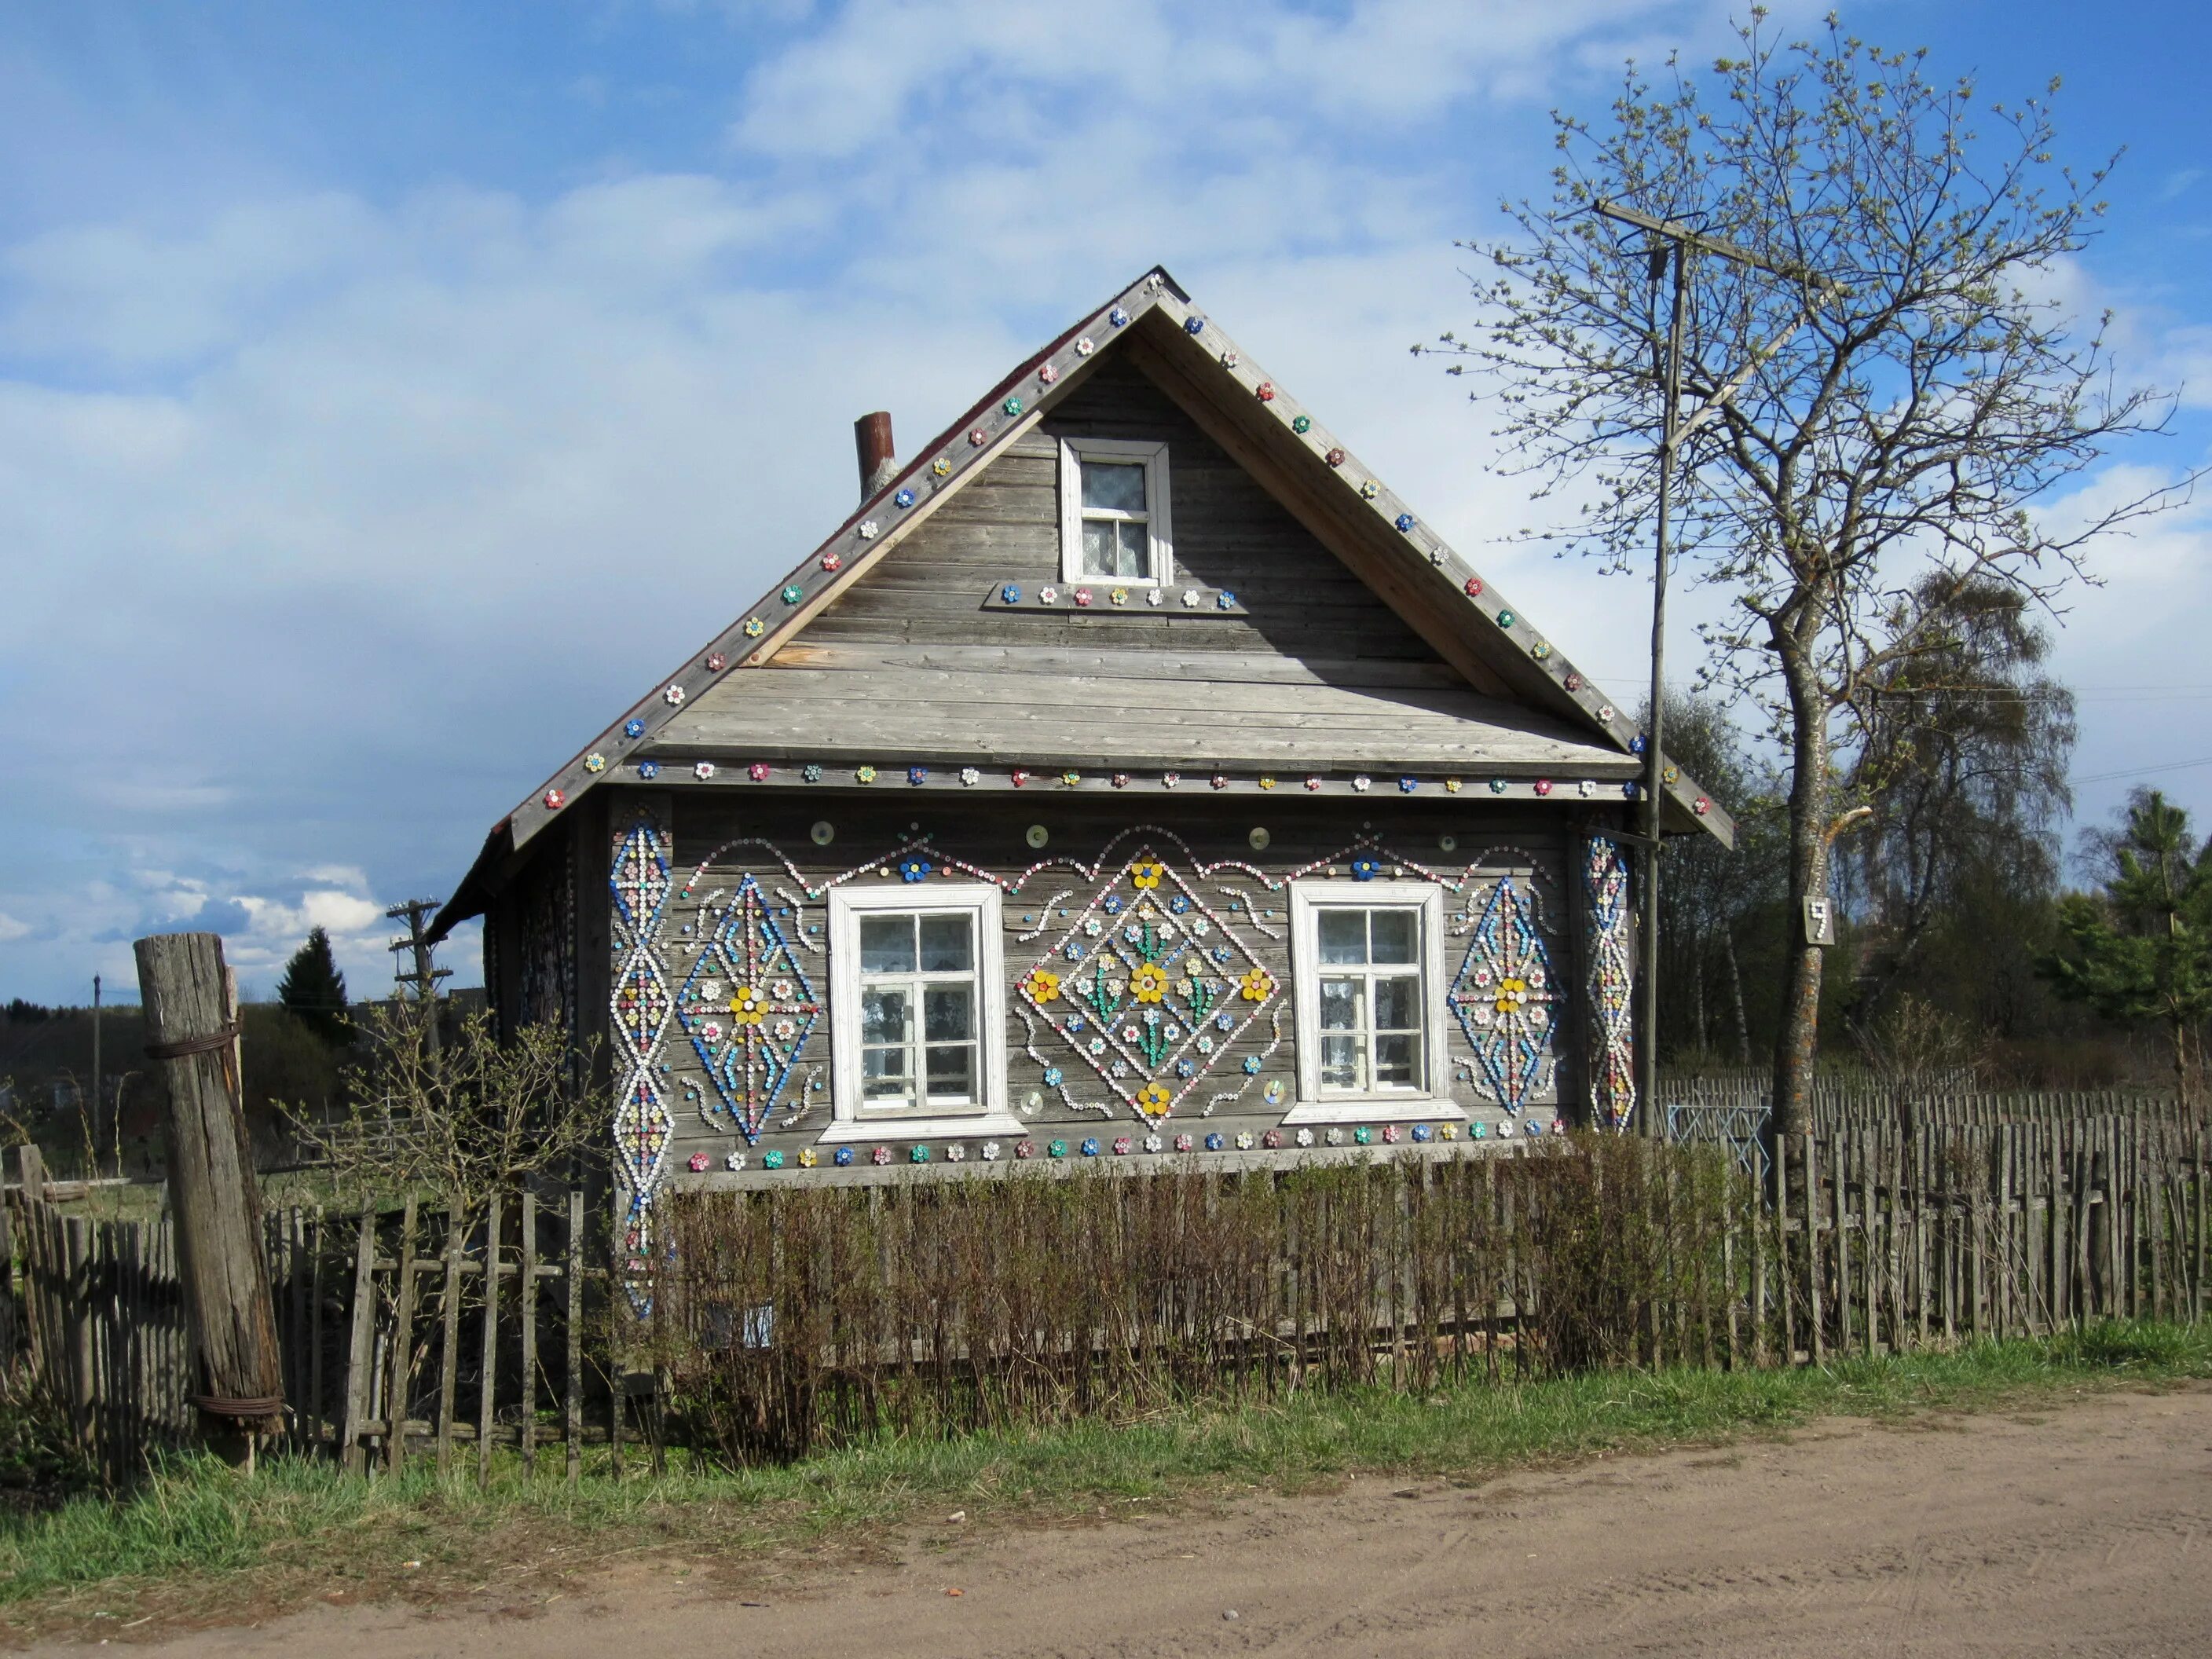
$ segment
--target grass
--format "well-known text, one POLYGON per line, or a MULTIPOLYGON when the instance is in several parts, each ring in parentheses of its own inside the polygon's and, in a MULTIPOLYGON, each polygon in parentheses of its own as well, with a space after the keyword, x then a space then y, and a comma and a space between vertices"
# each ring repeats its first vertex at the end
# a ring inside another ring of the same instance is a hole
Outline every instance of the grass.
POLYGON ((1791 1371, 1619 1371, 1503 1386, 1469 1384, 1419 1398, 1370 1389, 1031 1432, 945 1440, 888 1439, 791 1465, 732 1473, 673 1468, 665 1477, 589 1478, 572 1490, 553 1471, 527 1483, 508 1468, 482 1493, 471 1474, 444 1480, 419 1463, 398 1478, 349 1480, 323 1465, 278 1459, 250 1478, 208 1459, 178 1460, 121 1500, 78 1495, 46 1511, 0 1520, 0 1608, 17 1632, 106 1631, 263 1616, 313 1599, 349 1600, 397 1594, 428 1600, 477 1592, 532 1600, 622 1555, 658 1551, 744 1569, 881 1549, 887 1536, 927 1534, 956 1509, 974 1523, 1099 1515, 1120 1501, 1208 1501, 1255 1491, 1322 1490, 1352 1474, 1468 1480, 1609 1455, 1778 1435, 1822 1416, 1893 1419, 2050 1402, 2097 1389, 2212 1378, 2212 1328, 2125 1322, 2063 1335, 1791 1371))

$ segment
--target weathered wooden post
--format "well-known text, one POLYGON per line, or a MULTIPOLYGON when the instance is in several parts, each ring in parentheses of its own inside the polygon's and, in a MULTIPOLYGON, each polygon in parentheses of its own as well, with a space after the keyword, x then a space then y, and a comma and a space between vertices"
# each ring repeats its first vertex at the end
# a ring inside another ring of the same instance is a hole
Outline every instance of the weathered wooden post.
POLYGON ((244 1121, 237 1023, 218 936, 182 933, 138 939, 135 946, 151 1059, 161 1063, 168 1095, 169 1182, 183 1282, 201 1370, 191 1401, 201 1411, 203 1432, 222 1454, 251 1466, 255 1437, 282 1431, 281 1358, 262 1237, 262 1209, 244 1121))

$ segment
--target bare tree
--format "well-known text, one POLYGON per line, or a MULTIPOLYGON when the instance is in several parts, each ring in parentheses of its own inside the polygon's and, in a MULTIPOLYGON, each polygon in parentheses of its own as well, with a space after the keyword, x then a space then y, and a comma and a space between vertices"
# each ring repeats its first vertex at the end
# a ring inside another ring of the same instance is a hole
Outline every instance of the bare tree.
MULTIPOLYGON (((1729 240, 1796 277, 1692 255, 1682 386, 1689 407, 1717 407, 1680 445, 1680 554, 1694 579, 1725 590, 1724 620, 1706 629, 1711 678, 1763 700, 1790 758, 1789 917, 1828 890, 1834 842, 1868 811, 1837 795, 1838 755, 1854 747, 1866 694, 1933 641, 1914 622, 1931 599, 1954 616, 1983 593, 2046 607, 2082 572, 2082 552, 2100 535, 2179 500, 2187 483, 2057 520, 2041 509, 2121 435, 2162 429, 2172 403, 2160 392, 2115 386, 2102 320, 2079 332, 2059 293, 2071 259, 2092 238, 2107 167, 2080 176, 2052 160, 2054 130, 2045 100, 1980 107, 1972 82, 1928 79, 1922 52, 1886 53, 1844 33, 1832 15, 1817 39, 1783 41, 1757 9, 1738 32, 1741 53, 1714 64, 1710 107, 1698 80, 1671 61, 1662 87, 1631 70, 1605 123, 1554 115, 1559 158, 1550 201, 1506 203, 1507 236, 1469 244, 1491 267, 1475 283, 1486 315, 1479 334, 1437 343, 1499 398, 1506 463, 1578 497, 1576 522, 1560 534, 1620 570, 1638 563, 1649 545, 1660 473, 1654 459, 1666 325, 1645 266, 1589 209, 1602 198, 1729 240)), ((1792 939, 1774 1066, 1778 1127, 1802 1129, 1818 1032, 1821 953, 1792 939)))

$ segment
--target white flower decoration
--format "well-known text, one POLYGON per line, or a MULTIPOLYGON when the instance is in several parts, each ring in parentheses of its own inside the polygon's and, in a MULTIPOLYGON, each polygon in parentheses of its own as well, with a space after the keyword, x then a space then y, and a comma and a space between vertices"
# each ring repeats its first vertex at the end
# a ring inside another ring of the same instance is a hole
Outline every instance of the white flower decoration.
POLYGON ((988 1162, 996 1161, 1001 1153, 999 1143, 994 1140, 985 1141, 981 1150, 981 1155, 983 1160, 988 1162))
POLYGON ((1301 1127, 1297 1132, 1295 1139, 1297 1146, 1306 1147, 1312 1146, 1314 1142, 1313 1130, 1307 1127, 1301 1127))
POLYGON ((965 1148, 960 1144, 956 1142, 947 1148, 945 1154, 946 1161, 956 1164, 965 1160, 965 1148))
POLYGON ((1255 1137, 1250 1131, 1238 1133, 1236 1144, 1239 1150, 1249 1151, 1255 1146, 1255 1137))
POLYGON ((1164 604, 1164 596, 1161 589, 1155 587, 1148 591, 1146 597, 1146 604, 1150 606, 1157 608, 1164 604))
POLYGON ((1341 1127, 1333 1127, 1327 1130, 1325 1138, 1328 1145, 1337 1146, 1342 1144, 1345 1133, 1341 1127))
POLYGON ((1199 590, 1193 588, 1186 588, 1182 594, 1182 602, 1186 608, 1196 608, 1201 604, 1201 596, 1199 590))
POLYGON ((878 535, 879 530, 876 522, 872 520, 863 522, 858 528, 858 534, 864 540, 872 540, 878 535))
POLYGON ((979 769, 971 766, 963 768, 959 775, 960 781, 963 786, 972 787, 980 781, 981 775, 979 769))
POLYGON ((1595 796, 1596 786, 1595 781, 1588 779, 1581 780, 1577 786, 1578 794, 1586 799, 1595 796))
POLYGON ((1370 780, 1367 775, 1357 775, 1352 781, 1352 787, 1356 792, 1365 793, 1370 787, 1370 780))
POLYGON ((741 1151, 732 1151, 725 1159, 726 1167, 732 1172, 742 1171, 747 1165, 748 1161, 746 1153, 741 1151))
POLYGON ((1146 1152, 1149 1153, 1158 1153, 1163 1150, 1164 1144, 1163 1138, 1157 1133, 1146 1136, 1143 1143, 1146 1152))
POLYGON ((698 995, 703 1000, 709 1001, 719 1001, 724 994, 724 988, 720 981, 711 979, 700 985, 698 995))
POLYGON ((1079 337, 1075 343, 1074 349, 1079 356, 1086 357, 1092 354, 1096 348, 1091 338, 1087 336, 1079 337))
POLYGON ((710 1044, 718 1042, 722 1036, 722 1029, 718 1023, 709 1021, 702 1028, 701 1034, 703 1040, 710 1044))
POLYGON ((713 763, 702 761, 694 765, 695 776, 702 781, 711 780, 715 775, 715 768, 713 763))
POLYGON ((679 706, 684 701, 685 692, 681 684, 672 683, 665 689, 663 695, 665 702, 672 707, 679 706))

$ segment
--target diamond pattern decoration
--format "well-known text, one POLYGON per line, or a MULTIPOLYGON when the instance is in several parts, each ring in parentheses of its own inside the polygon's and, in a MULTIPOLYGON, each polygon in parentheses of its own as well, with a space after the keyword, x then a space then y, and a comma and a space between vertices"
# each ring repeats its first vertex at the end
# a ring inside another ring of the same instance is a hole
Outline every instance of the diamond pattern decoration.
POLYGON ((1513 877, 1496 879, 1478 916, 1470 904, 1470 944, 1446 999, 1474 1055, 1477 1087, 1510 1113, 1517 1114, 1527 1103, 1547 1091, 1555 1073, 1555 1000, 1550 959, 1531 892, 1524 893, 1513 877))
POLYGON ((1589 1008, 1596 1040, 1592 1067, 1591 1103, 1595 1121, 1619 1130, 1626 1127, 1636 1105, 1632 1024, 1633 940, 1627 865, 1618 844, 1604 836, 1591 836, 1584 845, 1583 875, 1588 915, 1589 1008))
POLYGON ((726 1115, 750 1145, 757 1142, 769 1114, 781 1098, 822 1013, 821 1005, 767 897, 750 872, 717 917, 685 983, 676 1014, 714 1085, 715 1098, 702 1103, 702 1114, 713 1127, 726 1115))
POLYGON ((617 1176, 629 1199, 624 1239, 632 1272, 642 1271, 649 1243, 649 1208, 662 1171, 673 1121, 655 1069, 670 1018, 672 1001, 658 958, 660 923, 672 885, 670 864, 673 840, 665 825, 642 818, 616 838, 610 880, 615 907, 613 923, 616 969, 611 1001, 611 1027, 620 1073, 614 1125, 617 1176))
POLYGON ((1137 852, 1090 896, 1017 985, 1018 995, 1132 1113, 1148 1122, 1164 1121, 1209 1074, 1280 998, 1281 989, 1257 954, 1177 872, 1148 847, 1137 852))

